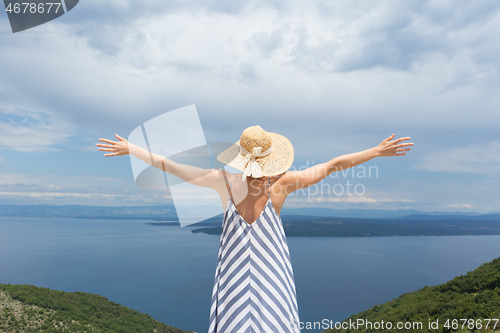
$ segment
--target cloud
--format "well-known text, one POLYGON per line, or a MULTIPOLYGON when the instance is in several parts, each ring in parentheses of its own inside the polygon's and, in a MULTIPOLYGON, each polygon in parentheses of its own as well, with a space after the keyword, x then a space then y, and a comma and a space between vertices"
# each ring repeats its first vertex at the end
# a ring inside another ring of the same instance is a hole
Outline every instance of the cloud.
POLYGON ((131 1, 89 2, 78 6, 78 14, 50 23, 56 33, 46 35, 41 42, 36 35, 7 40, 0 53, 4 61, 0 68, 9 81, 6 85, 27 100, 43 100, 50 109, 89 129, 102 131, 117 127, 132 128, 145 119, 194 102, 206 115, 203 120, 210 133, 221 133, 216 129, 226 120, 232 121, 235 135, 256 117, 273 124, 277 131, 304 125, 305 116, 313 124, 315 133, 328 133, 334 140, 349 135, 354 148, 381 130, 396 128, 454 130, 473 124, 490 127, 495 116, 493 111, 500 101, 496 89, 498 65, 496 35, 499 23, 494 19, 500 5, 441 2, 437 4, 403 4, 393 1, 325 2, 320 0, 305 3, 297 1, 267 5, 260 1, 233 4, 205 1, 201 3, 156 1, 141 3, 131 1), (30 61, 33 48, 38 52, 37 62, 30 61), (288 124, 279 125, 286 112, 288 124), (467 112, 472 108, 478 110, 474 117, 467 112))
POLYGON ((454 203, 452 204, 447 204, 443 205, 444 208, 461 209, 472 209, 473 207, 472 205, 465 203, 454 203))
MULTIPOLYGON (((442 2, 437 6, 430 3, 399 3, 395 1, 377 1, 337 2, 315 1, 304 3, 294 1, 293 9, 284 15, 280 12, 274 19, 276 23, 272 32, 254 34, 254 42, 266 57, 272 53, 281 55, 282 61, 288 61, 310 71, 323 71, 346 72, 363 70, 373 68, 386 68, 407 71, 411 70, 413 65, 432 54, 440 54, 450 59, 459 54, 467 52, 476 61, 484 62, 484 57, 475 48, 490 48, 485 41, 493 42, 495 34, 486 27, 498 24, 494 15, 500 8, 496 2, 487 2, 476 4, 461 1, 461 6, 454 2, 442 2), (477 29, 478 25, 485 29, 477 29)), ((489 61, 495 63, 499 61, 490 57, 489 61)))
POLYGON ((256 48, 260 51, 265 58, 269 58, 273 55, 274 51, 283 46, 284 40, 284 28, 274 29, 272 32, 268 33, 264 31, 257 32, 252 35, 251 39, 256 48))
MULTIPOLYGON (((104 188, 112 192, 130 192, 130 189, 122 186, 128 182, 120 178, 101 176, 88 176, 76 174, 71 176, 64 176, 57 174, 47 174, 43 175, 28 173, 30 174, 12 173, 2 172, 0 175, 0 190, 9 191, 23 191, 48 192, 52 191, 69 192, 77 192, 78 189, 85 188, 90 192, 101 192, 104 188)), ((132 189, 136 189, 135 185, 132 189)))
POLYGON ((3 103, 0 102, 0 148, 14 150, 24 152, 40 152, 57 150, 57 146, 67 142, 69 137, 72 126, 58 118, 56 115, 48 112, 31 109, 25 107, 3 103))
MULTIPOLYGON (((45 151, 82 146, 82 150, 92 150, 89 139, 83 146, 72 135, 71 126, 87 137, 100 137, 117 132, 125 136, 141 123, 167 111, 196 103, 208 141, 236 141, 244 128, 257 122, 265 128, 289 137, 293 142, 298 163, 307 159, 322 162, 334 156, 371 147, 392 133, 411 136, 417 145, 402 163, 418 162, 420 170, 472 173, 478 166, 484 174, 493 175, 499 162, 492 154, 475 155, 475 148, 497 154, 496 146, 475 144, 492 141, 498 130, 500 97, 498 93, 500 60, 498 39, 500 3, 492 1, 452 1, 446 0, 408 3, 395 1, 245 1, 223 2, 212 0, 165 1, 155 0, 145 2, 117 0, 107 2, 87 0, 67 15, 44 26, 39 33, 3 34, 0 52, 0 103, 1 119, 0 144, 2 148, 45 151), (473 154, 475 161, 464 160, 459 154, 473 154), (16 105, 16 113, 10 113, 9 105, 16 105), (36 140, 26 137, 30 132, 36 140)), ((469 184, 474 193, 481 193, 480 184, 469 184)), ((469 202, 465 196, 450 202, 469 202)))
POLYGON ((127 186, 123 184, 127 182, 122 179, 102 176, 82 176, 78 175, 72 176, 45 175, 10 173, 0 173, 0 203, 9 204, 65 204, 102 205, 126 205, 130 204, 139 205, 147 204, 146 205, 171 203, 171 199, 169 195, 164 192, 145 191, 133 185, 127 186))
POLYGON ((0 191, 0 203, 7 204, 7 203, 28 204, 74 204, 93 205, 104 206, 108 205, 112 206, 117 205, 153 205, 169 203, 170 197, 158 194, 145 197, 144 195, 138 194, 99 193, 62 192, 37 192, 33 191, 27 192, 18 192, 0 191))
POLYGON ((28 181, 29 177, 23 174, 7 173, 0 173, 0 186, 2 186, 14 184, 19 184, 28 181))
POLYGON ((468 173, 492 175, 498 175, 500 172, 500 140, 494 142, 479 144, 472 144, 464 147, 450 148, 431 152, 423 156, 419 162, 413 167, 419 169, 436 172, 457 173, 468 173))
POLYGON ((285 207, 296 208, 320 208, 343 209, 380 209, 384 210, 413 209, 422 209, 422 203, 405 197, 408 192, 404 193, 401 193, 401 198, 383 196, 369 195, 333 196, 318 195, 309 197, 297 196, 293 194, 288 197, 285 203, 285 207))
MULTIPOLYGON (((104 176, 91 176, 75 175, 69 176, 24 174, 16 173, 0 173, 0 202, 14 202, 18 201, 27 204, 47 203, 51 201, 58 204, 64 203, 73 204, 107 205, 131 203, 138 204, 172 204, 172 195, 169 189, 161 187, 157 190, 143 189, 124 179, 104 176)), ((216 192, 191 185, 182 187, 175 185, 176 189, 175 194, 175 204, 182 206, 191 206, 194 199, 199 206, 220 204, 220 200, 216 192)))
POLYGON ((291 202, 292 204, 296 204, 303 203, 309 205, 309 204, 324 203, 344 203, 363 204, 370 203, 368 204, 381 203, 411 203, 415 200, 401 198, 401 199, 384 198, 378 199, 372 197, 351 195, 353 196, 332 197, 324 196, 316 196, 308 198, 291 198, 286 202, 291 202))

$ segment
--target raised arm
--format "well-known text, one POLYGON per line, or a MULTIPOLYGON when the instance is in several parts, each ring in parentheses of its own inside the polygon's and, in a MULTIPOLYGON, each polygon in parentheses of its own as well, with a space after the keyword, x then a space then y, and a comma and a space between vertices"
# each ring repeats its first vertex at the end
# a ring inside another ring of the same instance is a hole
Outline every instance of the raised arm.
POLYGON ((107 152, 104 156, 120 156, 130 154, 159 169, 176 176, 189 183, 200 186, 212 188, 218 191, 225 189, 225 184, 222 172, 224 171, 216 169, 206 169, 184 164, 177 163, 161 155, 154 153, 132 144, 117 134, 114 134, 119 141, 114 141, 100 138, 99 141, 104 142, 95 144, 100 147, 99 150, 107 152))
POLYGON ((283 177, 283 181, 287 194, 292 192, 312 185, 320 181, 335 172, 361 164, 370 160, 376 157, 385 156, 404 156, 413 144, 412 142, 400 143, 410 139, 410 137, 404 137, 394 140, 395 134, 393 134, 376 146, 359 152, 342 155, 320 164, 315 165, 307 169, 300 171, 287 171, 283 177))

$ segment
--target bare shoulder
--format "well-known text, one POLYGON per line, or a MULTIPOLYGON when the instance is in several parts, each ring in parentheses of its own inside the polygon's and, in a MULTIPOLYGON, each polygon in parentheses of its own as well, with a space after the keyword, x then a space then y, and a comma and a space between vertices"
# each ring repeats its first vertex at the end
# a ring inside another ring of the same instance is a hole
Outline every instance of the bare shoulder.
POLYGON ((286 172, 277 176, 273 177, 272 178, 272 183, 276 190, 280 193, 286 197, 289 194, 295 190, 295 189, 294 185, 297 183, 298 171, 286 171, 286 172))
POLYGON ((232 173, 228 171, 221 169, 215 169, 219 171, 219 176, 221 185, 219 189, 225 194, 229 191, 230 192, 239 192, 244 185, 246 189, 246 183, 243 183, 241 179, 242 179, 242 173, 232 173))
POLYGON ((301 171, 287 171, 281 175, 280 174, 276 184, 280 184, 280 186, 285 186, 289 188, 297 184, 297 180, 299 179, 301 171))
POLYGON ((212 169, 212 172, 218 180, 218 182, 220 185, 220 187, 226 188, 226 187, 231 180, 232 174, 229 172, 225 170, 221 169, 212 169))
POLYGON ((280 192, 284 193, 285 196, 303 187, 302 183, 303 175, 304 171, 299 171, 293 170, 291 171, 287 171, 281 175, 277 183, 280 189, 280 192))
POLYGON ((225 186, 226 180, 225 182, 226 171, 219 169, 205 169, 204 172, 197 175, 192 179, 187 182, 201 186, 208 187, 214 189, 219 192, 225 190, 225 186))
POLYGON ((293 182, 297 179, 299 172, 300 171, 286 171, 286 172, 280 175, 279 176, 279 181, 281 184, 285 184, 293 182))

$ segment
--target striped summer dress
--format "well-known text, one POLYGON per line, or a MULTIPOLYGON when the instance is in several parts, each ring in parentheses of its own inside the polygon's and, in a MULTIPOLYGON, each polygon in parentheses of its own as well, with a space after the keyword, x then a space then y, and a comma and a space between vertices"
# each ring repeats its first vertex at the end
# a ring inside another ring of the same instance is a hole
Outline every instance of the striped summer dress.
POLYGON ((293 272, 286 238, 280 216, 276 213, 270 195, 263 211, 254 223, 248 224, 238 212, 230 196, 224 215, 218 259, 212 296, 209 326, 209 333, 224 332, 253 332, 272 333, 287 332, 300 332, 298 310, 293 272))

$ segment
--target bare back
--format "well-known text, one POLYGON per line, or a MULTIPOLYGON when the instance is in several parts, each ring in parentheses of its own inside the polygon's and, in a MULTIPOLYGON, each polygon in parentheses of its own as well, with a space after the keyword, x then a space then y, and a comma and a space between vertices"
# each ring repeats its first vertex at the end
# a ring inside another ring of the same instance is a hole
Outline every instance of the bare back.
POLYGON ((242 173, 234 174, 224 171, 226 183, 226 190, 220 194, 224 212, 229 199, 231 199, 240 214, 244 220, 251 224, 259 217, 264 209, 269 197, 275 210, 279 214, 286 198, 287 194, 283 189, 284 187, 281 180, 284 174, 272 177, 267 177, 257 178, 247 177, 245 183, 242 179, 242 173))

